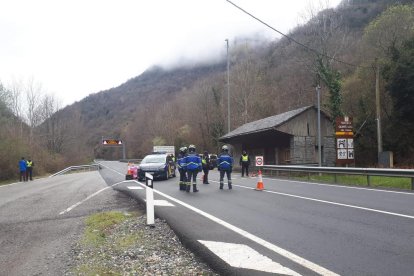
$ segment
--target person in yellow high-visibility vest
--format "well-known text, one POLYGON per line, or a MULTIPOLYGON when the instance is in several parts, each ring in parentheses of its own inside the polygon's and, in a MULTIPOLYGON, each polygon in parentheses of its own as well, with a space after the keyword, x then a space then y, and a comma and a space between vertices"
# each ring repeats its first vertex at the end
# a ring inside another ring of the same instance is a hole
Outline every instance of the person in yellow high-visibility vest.
POLYGON ((30 178, 31 182, 33 180, 32 177, 33 172, 34 162, 29 158, 26 163, 26 178, 27 182, 30 178))
POLYGON ((248 169, 250 164, 250 159, 246 151, 243 151, 243 152, 240 158, 240 164, 242 168, 242 177, 244 177, 244 172, 246 172, 246 176, 250 176, 249 175, 248 169))

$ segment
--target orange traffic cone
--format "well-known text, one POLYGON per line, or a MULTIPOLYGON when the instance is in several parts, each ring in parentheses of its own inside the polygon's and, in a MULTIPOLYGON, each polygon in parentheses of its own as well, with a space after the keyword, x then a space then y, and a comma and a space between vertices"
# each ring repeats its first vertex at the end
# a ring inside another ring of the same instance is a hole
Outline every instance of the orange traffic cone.
POLYGON ((258 191, 262 191, 264 188, 262 177, 262 174, 260 170, 259 169, 258 176, 259 177, 256 189, 258 191))

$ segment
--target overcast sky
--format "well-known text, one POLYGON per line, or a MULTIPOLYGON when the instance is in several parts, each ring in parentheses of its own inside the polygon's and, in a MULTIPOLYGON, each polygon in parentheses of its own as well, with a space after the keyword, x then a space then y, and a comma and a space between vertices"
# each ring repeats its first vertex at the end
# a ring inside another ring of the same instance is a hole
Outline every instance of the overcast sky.
MULTIPOLYGON (((42 0, 0 0, 0 80, 6 87, 14 80, 26 81, 31 78, 42 85, 42 90, 48 93, 53 93, 65 105, 78 101, 90 94, 118 86, 129 79, 139 75, 150 66, 179 64, 179 60, 213 60, 224 56, 226 49, 225 39, 229 38, 231 47, 232 39, 240 35, 257 33, 269 39, 278 39, 279 35, 240 11, 225 0, 42 0)), ((303 16, 308 8, 320 0, 231 0, 236 4, 258 17, 275 28, 286 33, 303 21, 303 16)), ((336 6, 341 0, 329 0, 329 6, 336 6)))

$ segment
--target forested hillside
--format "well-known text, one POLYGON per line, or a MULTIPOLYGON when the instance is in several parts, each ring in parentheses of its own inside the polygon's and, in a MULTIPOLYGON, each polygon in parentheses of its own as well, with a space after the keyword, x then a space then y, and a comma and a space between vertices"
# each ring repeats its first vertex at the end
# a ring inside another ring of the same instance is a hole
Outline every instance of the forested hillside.
MULTIPOLYGON (((414 7, 410 1, 372 0, 345 0, 335 9, 326 9, 319 12, 309 10, 307 23, 296 28, 288 36, 276 41, 253 42, 247 38, 231 40, 230 49, 230 83, 231 129, 237 128, 241 124, 303 106, 316 103, 315 86, 321 85, 323 108, 333 117, 346 114, 354 117, 354 125, 356 132, 356 165, 375 166, 377 155, 375 100, 376 71, 379 67, 381 107, 384 150, 393 151, 397 166, 412 165, 414 161, 413 134, 414 74, 414 7)), ((154 67, 118 87, 92 94, 81 101, 51 114, 56 109, 54 105, 42 116, 42 120, 30 123, 26 118, 24 127, 15 120, 15 131, 23 128, 30 133, 42 151, 53 157, 42 159, 59 160, 59 166, 85 162, 94 158, 118 158, 122 156, 120 148, 101 148, 100 141, 102 137, 124 139, 128 158, 139 158, 149 152, 153 145, 187 145, 192 142, 201 150, 217 151, 219 147, 217 139, 227 132, 227 88, 226 61, 224 56, 222 62, 215 64, 195 64, 166 69, 154 67)), ((0 123, 4 124, 6 116, 20 117, 11 106, 10 101, 3 101, 0 123)), ((14 140, 2 130, 3 141, 14 140)), ((3 88, 5 96, 10 89, 3 88)))

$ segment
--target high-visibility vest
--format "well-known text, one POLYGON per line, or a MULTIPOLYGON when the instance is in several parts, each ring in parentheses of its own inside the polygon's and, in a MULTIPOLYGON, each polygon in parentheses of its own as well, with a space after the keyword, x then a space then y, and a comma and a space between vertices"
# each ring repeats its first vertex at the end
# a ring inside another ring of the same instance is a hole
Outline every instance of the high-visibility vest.
POLYGON ((202 160, 202 164, 205 164, 203 165, 207 164, 207 161, 204 157, 202 160))
POLYGON ((28 162, 30 161, 27 161, 27 167, 32 167, 33 162, 32 161, 28 162))
POLYGON ((242 162, 248 162, 248 155, 242 155, 242 162))

